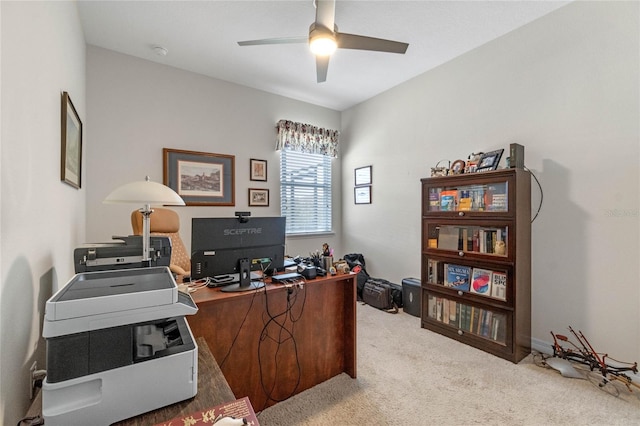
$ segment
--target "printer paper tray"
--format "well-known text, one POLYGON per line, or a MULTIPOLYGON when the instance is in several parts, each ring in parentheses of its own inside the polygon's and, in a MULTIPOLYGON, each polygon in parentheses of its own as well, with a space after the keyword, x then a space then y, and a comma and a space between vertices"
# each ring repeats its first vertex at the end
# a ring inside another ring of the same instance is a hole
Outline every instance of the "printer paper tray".
POLYGON ((43 337, 47 338, 125 325, 155 320, 158 319, 196 314, 198 308, 189 295, 178 291, 178 300, 175 304, 168 305, 154 306, 130 310, 107 313, 84 317, 66 319, 54 321, 49 321, 45 319, 43 329, 43 337))

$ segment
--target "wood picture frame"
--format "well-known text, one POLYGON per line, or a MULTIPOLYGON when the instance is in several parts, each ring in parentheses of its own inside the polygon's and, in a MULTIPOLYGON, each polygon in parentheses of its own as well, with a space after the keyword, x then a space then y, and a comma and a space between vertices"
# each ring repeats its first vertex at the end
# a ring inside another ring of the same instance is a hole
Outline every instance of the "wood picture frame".
POLYGON ((450 174, 460 174, 464 173, 466 164, 464 160, 457 160, 452 163, 450 171, 450 174))
POLYGON ((269 207, 269 189, 249 188, 248 191, 248 206, 260 206, 269 207))
POLYGON ((496 170, 498 166, 499 162, 504 151, 504 149, 500 149, 482 154, 479 161, 477 165, 476 171, 478 172, 496 170))
POLYGON ((367 186, 360 186, 354 187, 354 204, 371 204, 371 186, 369 185, 367 186))
POLYGON ((163 148, 163 183, 168 186, 181 196, 187 206, 235 206, 235 156, 221 154, 163 148))
POLYGON ((366 166, 362 167, 354 169, 354 181, 355 186, 370 185, 372 184, 372 166, 366 166))
POLYGON ((250 181, 262 181, 267 182, 267 161, 265 160, 254 159, 250 159, 250 181))
POLYGON ((82 163, 82 147, 83 125, 81 120, 73 104, 68 92, 63 92, 61 98, 61 180, 66 183, 78 189, 81 189, 82 163))

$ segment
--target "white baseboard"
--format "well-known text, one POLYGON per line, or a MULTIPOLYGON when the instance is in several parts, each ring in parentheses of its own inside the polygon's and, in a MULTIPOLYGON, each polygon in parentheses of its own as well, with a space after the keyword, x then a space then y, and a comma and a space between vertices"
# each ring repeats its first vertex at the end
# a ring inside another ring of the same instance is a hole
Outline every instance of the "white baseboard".
POLYGON ((552 344, 553 343, 545 341, 533 338, 531 340, 531 344, 532 350, 534 350, 538 352, 553 355, 552 344))

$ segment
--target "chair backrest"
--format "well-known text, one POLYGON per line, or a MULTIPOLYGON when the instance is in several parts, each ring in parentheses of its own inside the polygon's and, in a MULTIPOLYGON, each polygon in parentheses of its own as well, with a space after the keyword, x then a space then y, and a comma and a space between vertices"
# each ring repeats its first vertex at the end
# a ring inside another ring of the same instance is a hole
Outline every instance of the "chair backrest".
MULTIPOLYGON (((170 265, 170 269, 177 275, 190 275, 191 264, 189 255, 179 233, 180 225, 179 217, 177 213, 171 209, 158 207, 153 209, 153 213, 150 216, 150 233, 154 235, 162 235, 170 237, 172 248, 170 265)), ((143 218, 142 213, 138 210, 131 212, 131 222, 134 235, 142 235, 143 231, 143 218)))

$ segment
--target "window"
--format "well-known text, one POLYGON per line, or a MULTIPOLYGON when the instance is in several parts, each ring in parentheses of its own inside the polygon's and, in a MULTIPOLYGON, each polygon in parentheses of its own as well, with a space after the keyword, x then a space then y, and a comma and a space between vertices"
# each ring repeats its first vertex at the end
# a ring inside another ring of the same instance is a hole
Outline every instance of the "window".
POLYGON ((332 187, 331 170, 331 158, 325 155, 296 152, 285 149, 281 151, 280 177, 281 193, 281 215, 286 217, 286 234, 325 233, 332 231, 332 224, 331 191, 332 187))

